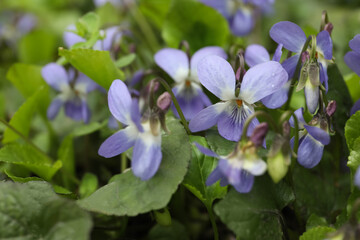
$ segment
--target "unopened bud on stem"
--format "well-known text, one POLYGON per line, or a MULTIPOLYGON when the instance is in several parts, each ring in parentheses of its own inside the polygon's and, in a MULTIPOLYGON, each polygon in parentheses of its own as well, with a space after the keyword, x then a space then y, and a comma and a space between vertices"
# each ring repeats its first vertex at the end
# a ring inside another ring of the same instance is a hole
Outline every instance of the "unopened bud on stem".
POLYGON ((329 102, 326 108, 326 112, 329 117, 332 117, 336 110, 337 104, 336 106, 336 102, 337 101, 333 100, 329 102))
POLYGON ((268 131, 268 123, 264 122, 256 126, 250 138, 251 142, 253 142, 256 147, 257 145, 257 147, 262 145, 268 131))
POLYGON ((163 111, 164 112, 166 112, 170 107, 172 102, 171 95, 167 92, 165 92, 159 96, 157 100, 157 107, 163 111))

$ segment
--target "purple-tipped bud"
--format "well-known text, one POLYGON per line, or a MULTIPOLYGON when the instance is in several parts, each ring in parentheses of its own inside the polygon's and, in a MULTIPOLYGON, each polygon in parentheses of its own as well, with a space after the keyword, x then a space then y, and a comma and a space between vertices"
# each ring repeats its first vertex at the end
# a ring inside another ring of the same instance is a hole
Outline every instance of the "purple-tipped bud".
POLYGON ((250 138, 251 142, 253 142, 255 145, 257 147, 262 145, 268 131, 268 124, 265 122, 263 122, 256 126, 250 138))
POLYGON ((290 136, 290 131, 291 129, 289 121, 285 121, 283 124, 283 135, 286 136, 290 136))
POLYGON ((166 112, 170 107, 172 102, 171 95, 167 92, 165 92, 159 96, 157 100, 157 105, 159 108, 160 109, 164 112, 166 112))
POLYGON ((241 67, 239 67, 236 72, 235 76, 237 81, 241 81, 241 77, 245 75, 246 71, 245 69, 241 69, 241 67))
POLYGON ((333 28, 334 27, 332 23, 330 22, 325 25, 324 30, 328 31, 330 35, 331 35, 333 28))
POLYGON ((336 106, 336 102, 337 101, 333 100, 329 102, 326 108, 326 112, 329 117, 332 117, 336 110, 337 104, 336 106))
POLYGON ((154 94, 159 88, 160 83, 159 82, 155 80, 151 80, 146 87, 146 93, 149 94, 151 90, 154 94))
POLYGON ((302 53, 301 57, 302 63, 304 63, 310 59, 310 55, 308 51, 306 51, 302 53))

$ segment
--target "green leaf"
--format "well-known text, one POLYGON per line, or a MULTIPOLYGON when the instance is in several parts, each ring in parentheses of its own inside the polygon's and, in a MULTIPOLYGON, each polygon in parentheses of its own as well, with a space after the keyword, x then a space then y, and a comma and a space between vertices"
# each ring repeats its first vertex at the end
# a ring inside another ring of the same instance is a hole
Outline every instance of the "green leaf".
POLYGON ((206 137, 207 142, 212 150, 221 156, 225 156, 231 153, 234 149, 236 145, 236 142, 230 141, 225 139, 219 135, 218 131, 214 129, 209 129, 211 130, 208 130, 205 137, 206 137))
POLYGON ((169 11, 162 28, 162 35, 169 47, 177 48, 181 41, 185 40, 189 43, 191 51, 194 52, 199 49, 206 46, 223 46, 227 39, 229 32, 228 24, 225 18, 218 12, 214 9, 194 0, 173 0, 172 4, 169 11))
MULTIPOLYGON (((42 114, 45 114, 45 110, 48 105, 49 101, 48 86, 44 87, 35 92, 33 96, 29 97, 26 101, 18 110, 13 116, 9 123, 13 127, 25 136, 28 136, 30 129, 33 116, 37 109, 41 109, 42 114)), ((20 136, 9 128, 6 128, 4 134, 3 143, 8 143, 13 142, 20 138, 20 136)))
POLYGON ((347 74, 344 78, 349 91, 352 98, 353 102, 356 102, 360 97, 360 78, 357 74, 353 73, 349 73, 351 74, 347 74))
POLYGON ((81 181, 79 188, 79 193, 81 198, 85 198, 89 196, 98 189, 98 181, 97 176, 91 173, 85 173, 81 181))
POLYGON ((178 120, 173 119, 169 119, 166 124, 172 133, 162 136, 162 150, 163 158, 159 170, 153 178, 147 181, 142 181, 138 178, 134 176, 132 172, 128 171, 113 178, 113 181, 98 190, 89 197, 78 202, 81 207, 90 211, 99 212, 105 214, 121 216, 125 215, 132 216, 147 212, 151 210, 156 210, 165 207, 183 179, 187 171, 187 167, 188 163, 191 158, 191 147, 189 143, 188 137, 183 127, 178 120))
POLYGON ((328 235, 328 234, 336 231, 336 229, 330 227, 320 226, 318 227, 312 228, 304 233, 300 238, 300 240, 324 240, 328 235))
POLYGON ((56 161, 54 164, 51 159, 36 150, 32 146, 26 145, 22 145, 13 143, 7 145, 0 149, 0 162, 4 162, 23 166, 29 170, 36 174, 42 178, 48 181, 52 178, 55 173, 60 169, 62 165, 62 161, 56 161))
POLYGON ((355 172, 360 165, 360 137, 359 137, 354 141, 352 149, 350 152, 350 153, 347 164, 348 166, 352 171, 352 173, 356 173, 355 172))
POLYGON ((99 17, 100 21, 100 26, 105 26, 103 25, 109 26, 118 24, 121 20, 121 16, 119 13, 117 8, 114 8, 113 4, 109 3, 111 2, 106 2, 105 4, 99 7, 97 7, 96 12, 96 13, 99 17))
POLYGON ((37 90, 43 86, 47 86, 47 84, 43 79, 41 75, 41 67, 33 65, 25 64, 21 63, 17 63, 12 65, 8 71, 6 76, 9 81, 16 87, 25 98, 28 98, 32 96, 37 90))
POLYGON ((67 188, 71 189, 72 185, 72 182, 69 176, 75 177, 75 165, 74 152, 73 139, 73 135, 69 134, 71 135, 66 136, 62 142, 58 150, 58 158, 62 163, 62 167, 61 171, 65 173, 63 174, 62 174, 64 186, 67 188))
POLYGON ((152 22, 158 29, 162 29, 163 24, 169 10, 171 0, 141 0, 140 3, 139 8, 142 14, 151 20, 152 22))
MULTIPOLYGON (((200 200, 208 207, 211 207, 214 200, 223 198, 227 192, 227 187, 221 187, 219 182, 216 183, 210 186, 206 186, 206 181, 211 172, 217 167, 218 160, 212 157, 206 156, 200 152, 196 146, 192 144, 192 159, 190 163, 188 172, 183 182, 184 186, 196 196, 200 200)), ((205 138, 197 136, 191 136, 191 142, 197 142, 201 145, 208 148, 205 138)))
POLYGON ((345 134, 347 145, 350 151, 353 149, 353 146, 356 139, 360 137, 360 111, 358 111, 350 117, 350 119, 346 122, 345 129, 345 134))
POLYGON ((6 170, 4 170, 4 172, 9 178, 15 182, 26 183, 24 182, 35 181, 43 181, 43 179, 36 177, 20 177, 13 175, 15 174, 10 173, 10 171, 6 170))
POLYGON ((82 240, 89 239, 92 223, 90 215, 81 209, 72 202, 57 196, 49 184, 41 181, 35 181, 21 184, 17 183, 5 182, 0 183, 0 224, 1 228, 0 235, 0 239, 75 239, 82 240))
POLYGON ((89 49, 76 49, 68 50, 61 48, 59 50, 59 55, 64 57, 78 70, 86 75, 100 85, 108 90, 111 84, 115 79, 119 79, 124 80, 124 75, 122 71, 117 68, 112 60, 108 51, 100 51, 89 49))
POLYGON ((115 65, 119 68, 121 68, 129 65, 136 59, 136 55, 135 53, 131 53, 118 59, 115 63, 115 65))
POLYGON ((153 227, 150 231, 147 239, 152 240, 170 240, 168 239, 175 240, 189 240, 186 229, 182 224, 175 220, 173 220, 171 225, 169 226, 163 226, 158 224, 153 227))
POLYGON ((79 19, 78 23, 89 33, 91 34, 99 30, 100 26, 100 20, 98 16, 93 12, 89 12, 79 19))
POLYGON ((104 120, 104 121, 100 123, 98 122, 92 122, 92 123, 80 126, 73 131, 72 134, 74 137, 78 137, 90 134, 101 129, 107 125, 108 121, 109 120, 104 120))
POLYGON ((56 36, 49 31, 41 30, 36 30, 31 32, 25 36, 21 39, 18 46, 19 52, 19 60, 24 63, 35 64, 44 64, 52 61, 55 52, 56 46, 56 36))
POLYGON ((318 227, 321 226, 327 226, 328 224, 325 218, 321 217, 319 217, 319 216, 315 214, 311 214, 307 221, 306 226, 306 230, 308 231, 312 228, 318 227))
POLYGON ((240 238, 244 240, 258 240, 262 239, 281 240, 285 237, 282 231, 282 222, 281 210, 287 205, 295 199, 294 195, 288 186, 283 182, 276 185, 272 183, 272 181, 268 176, 256 177, 254 186, 250 193, 244 194, 238 193, 235 189, 231 189, 224 199, 215 205, 215 212, 226 225, 240 238))

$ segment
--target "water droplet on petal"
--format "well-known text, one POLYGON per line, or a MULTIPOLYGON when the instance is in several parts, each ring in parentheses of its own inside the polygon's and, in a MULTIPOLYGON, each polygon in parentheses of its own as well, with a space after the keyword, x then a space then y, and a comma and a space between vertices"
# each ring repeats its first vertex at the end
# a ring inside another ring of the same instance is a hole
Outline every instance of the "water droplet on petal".
POLYGON ((272 73, 271 76, 274 77, 275 77, 275 73, 272 73))

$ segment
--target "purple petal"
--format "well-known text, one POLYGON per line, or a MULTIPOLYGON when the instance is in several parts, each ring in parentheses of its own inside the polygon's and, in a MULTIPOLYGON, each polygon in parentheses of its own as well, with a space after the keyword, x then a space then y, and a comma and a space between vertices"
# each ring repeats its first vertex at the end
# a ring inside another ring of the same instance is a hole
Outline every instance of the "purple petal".
POLYGON ((247 47, 245 53, 245 60, 246 64, 250 67, 252 67, 258 64, 270 61, 270 56, 268 52, 263 46, 256 44, 252 44, 247 47))
POLYGON ((72 119, 76 121, 82 121, 80 120, 87 121, 90 116, 89 111, 87 108, 87 106, 86 102, 85 102, 78 97, 75 97, 65 102, 64 106, 65 108, 65 115, 72 119))
POLYGON ((112 135, 103 142, 98 151, 98 154, 106 158, 108 158, 116 156, 124 152, 128 149, 134 145, 138 135, 136 128, 132 127, 128 127, 124 129, 119 131, 112 135))
POLYGON ((189 127, 192 132, 197 132, 205 130, 210 128, 215 125, 218 121, 223 112, 227 105, 226 103, 221 102, 216 104, 215 104, 208 107, 202 110, 193 118, 191 120, 189 123, 189 127))
POLYGON ((281 57, 282 55, 282 51, 283 45, 281 44, 279 44, 276 49, 272 59, 274 61, 280 62, 281 57))
POLYGON ((190 62, 191 70, 192 73, 190 74, 193 76, 197 76, 197 66, 199 62, 203 59, 208 56, 215 55, 225 59, 227 59, 227 55, 225 51, 220 47, 212 46, 208 46, 210 47, 206 47, 202 48, 196 52, 194 54, 191 58, 190 62))
POLYGON ((324 30, 319 33, 316 38, 317 50, 321 50, 320 51, 324 56, 325 59, 330 60, 332 59, 332 49, 333 47, 332 40, 328 31, 324 30))
POLYGON ((231 29, 233 34, 237 36, 243 36, 247 35, 251 32, 254 27, 255 22, 254 19, 252 11, 248 9, 245 9, 239 8, 235 15, 233 17, 230 21, 230 27, 231 29))
POLYGON ((88 93, 93 91, 97 89, 101 89, 101 87, 91 79, 89 77, 82 73, 79 73, 78 77, 75 82, 75 89, 85 89, 85 92, 88 93))
POLYGON ((133 87, 142 80, 145 74, 144 70, 141 69, 141 70, 136 71, 130 81, 128 81, 128 85, 129 87, 133 87))
POLYGON ((225 186, 229 185, 229 183, 225 176, 222 175, 222 178, 220 180, 220 185, 221 187, 225 187, 225 186))
POLYGON ((286 83, 288 79, 288 75, 284 68, 282 67, 280 63, 273 61, 269 61, 255 66, 249 69, 246 73, 243 79, 240 90, 240 97, 248 103, 252 104, 269 95, 281 89, 282 86, 286 83))
POLYGON ((139 107, 139 104, 137 99, 134 99, 132 102, 131 107, 130 114, 132 122, 135 124, 139 132, 143 132, 144 130, 141 124, 141 115, 139 107))
MULTIPOLYGON (((200 86, 199 85, 197 91, 194 86, 193 88, 194 83, 190 87, 184 86, 181 87, 179 86, 174 87, 173 90, 175 96, 178 101, 178 102, 186 120, 190 120, 203 109, 206 107, 208 102, 211 102, 208 100, 205 105, 203 100, 205 93, 204 95, 200 86)), ((174 104, 172 104, 172 109, 175 116, 179 118, 179 116, 174 104)))
POLYGON ((240 193, 247 193, 251 191, 254 181, 254 176, 246 171, 242 170, 240 173, 240 182, 236 184, 233 184, 234 188, 240 193))
POLYGON ((141 178, 141 180, 145 181, 153 177, 156 173, 160 165, 162 159, 161 144, 161 136, 155 137, 151 135, 153 139, 149 139, 149 132, 147 132, 139 135, 141 137, 136 140, 133 152, 132 164, 131 168, 135 176, 141 178))
POLYGON ((66 87, 64 86, 68 87, 69 83, 69 79, 66 70, 61 66, 55 63, 49 63, 42 68, 41 72, 42 76, 47 83, 53 88, 58 91, 61 91, 66 87))
POLYGON ((330 143, 330 136, 327 132, 323 130, 318 127, 306 125, 304 125, 305 128, 312 137, 316 140, 322 143, 322 145, 326 145, 330 143))
POLYGON ((294 23, 287 21, 281 21, 283 22, 276 23, 270 30, 270 35, 273 40, 279 44, 283 44, 284 48, 296 53, 300 53, 304 44, 305 44, 306 40, 306 36, 302 29, 297 25, 294 23))
MULTIPOLYGON (((230 140, 231 141, 239 141, 241 137, 243 126, 246 120, 253 112, 253 110, 244 105, 242 107, 238 107, 235 103, 233 105, 228 107, 226 111, 222 114, 218 121, 218 130, 220 135, 226 139, 230 140)), ((254 124, 249 125, 248 133, 246 134, 250 135, 254 127, 258 124, 257 120, 255 120, 254 124)))
POLYGON ((114 80, 110 87, 108 94, 108 103, 110 111, 115 118, 120 122, 126 125, 129 125, 129 119, 131 108, 132 101, 131 96, 125 84, 120 80, 114 80))
POLYGON ((198 143, 196 142, 194 142, 194 143, 199 150, 201 152, 205 155, 217 158, 219 158, 219 156, 214 152, 209 149, 204 147, 198 143))
POLYGON ((320 161, 322 157, 324 145, 320 142, 314 139, 311 135, 307 134, 299 146, 298 153, 298 163, 306 168, 312 168, 316 166, 320 161))
POLYGON ((231 185, 237 184, 241 182, 240 176, 241 168, 234 166, 227 160, 223 159, 220 159, 218 165, 218 167, 221 172, 226 178, 231 185))
POLYGON ((74 44, 81 42, 86 42, 86 40, 73 32, 70 31, 75 31, 77 30, 75 25, 71 24, 73 25, 68 26, 63 35, 63 39, 65 44, 67 48, 71 48, 74 44))
POLYGON ((360 53, 355 52, 351 51, 351 52, 346 53, 345 57, 344 55, 344 60, 348 67, 352 70, 359 76, 360 76, 360 53))
POLYGON ((288 99, 288 94, 291 83, 291 81, 288 81, 287 83, 283 85, 281 89, 270 95, 266 97, 261 100, 264 105, 268 108, 273 109, 279 108, 284 104, 285 104, 288 99))
POLYGON ((110 129, 114 129, 114 130, 119 128, 119 125, 116 119, 111 115, 108 120, 108 124, 107 124, 110 129))
POLYGON ((351 109, 350 114, 351 115, 355 114, 356 112, 360 110, 360 99, 356 101, 354 105, 353 105, 351 109))
POLYGON ((360 167, 358 167, 354 176, 354 183, 359 189, 360 187, 360 167))
POLYGON ((235 75, 233 70, 231 66, 227 61, 220 57, 216 56, 208 56, 198 63, 198 76, 200 81, 202 85, 215 95, 222 100, 227 100, 235 98, 235 75))
POLYGON ((296 68, 299 58, 299 56, 301 55, 297 54, 293 56, 292 56, 284 61, 283 61, 282 65, 283 67, 286 71, 288 73, 289 79, 293 78, 296 68))
POLYGON ((230 17, 230 14, 229 9, 227 5, 227 1, 211 0, 201 0, 201 2, 208 6, 209 6, 215 9, 219 12, 226 18, 230 17))
POLYGON ((170 76, 175 80, 173 81, 179 82, 183 81, 187 78, 189 71, 189 61, 188 57, 183 51, 176 49, 168 48, 164 48, 156 53, 154 57, 156 64, 161 68, 170 76))
POLYGON ((53 119, 55 118, 58 113, 60 109, 63 104, 63 102, 61 98, 59 97, 55 97, 57 98, 54 98, 47 110, 47 115, 48 119, 52 120, 53 119))
POLYGON ((325 85, 326 93, 328 92, 328 81, 327 68, 322 66, 324 65, 321 63, 319 63, 320 71, 320 82, 325 85))
MULTIPOLYGON (((297 109, 294 113, 297 118, 298 122, 298 127, 299 129, 303 129, 304 128, 304 124, 306 124, 306 123, 303 116, 303 108, 298 108, 300 109, 297 109)), ((292 128, 294 128, 295 124, 293 117, 291 116, 289 120, 289 122, 292 128)))
POLYGON ((312 85, 310 81, 307 81, 305 85, 305 90, 304 88, 306 102, 308 109, 311 114, 314 114, 317 108, 319 99, 319 87, 315 86, 312 85))
POLYGON ((223 175, 220 170, 219 167, 216 167, 210 174, 207 179, 206 182, 206 186, 208 186, 212 185, 218 181, 219 180, 223 178, 223 175))
POLYGON ((120 31, 119 27, 115 26, 113 27, 107 28, 105 31, 105 38, 102 40, 98 40, 95 44, 93 48, 95 50, 99 50, 110 51, 114 43, 118 43, 122 36, 122 32, 120 31))
POLYGON ((82 119, 86 124, 89 123, 91 116, 91 112, 87 103, 85 100, 82 100, 82 119))
POLYGON ((351 41, 350 39, 349 45, 352 50, 360 54, 360 34, 356 35, 351 41))

